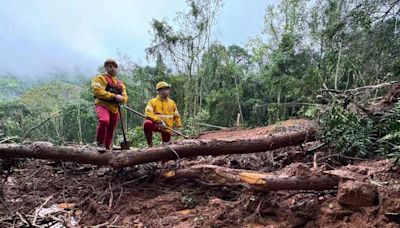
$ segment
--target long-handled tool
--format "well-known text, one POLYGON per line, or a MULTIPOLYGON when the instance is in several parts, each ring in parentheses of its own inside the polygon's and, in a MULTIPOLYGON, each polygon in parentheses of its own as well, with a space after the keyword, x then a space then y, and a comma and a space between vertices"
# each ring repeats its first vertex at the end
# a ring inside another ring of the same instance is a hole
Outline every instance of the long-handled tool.
MULTIPOLYGON (((143 114, 125 105, 121 106, 123 107, 129 111, 130 111, 142 117, 142 118, 146 118, 147 117, 143 114)), ((181 136, 187 139, 190 137, 186 135, 185 135, 182 133, 172 128, 168 127, 165 128, 175 133, 176 134, 181 136)))
POLYGON ((120 119, 121 127, 123 135, 123 137, 124 141, 122 142, 121 143, 121 150, 129 150, 129 143, 127 142, 125 132, 124 125, 122 117, 122 113, 119 104, 118 106, 118 110, 120 119))

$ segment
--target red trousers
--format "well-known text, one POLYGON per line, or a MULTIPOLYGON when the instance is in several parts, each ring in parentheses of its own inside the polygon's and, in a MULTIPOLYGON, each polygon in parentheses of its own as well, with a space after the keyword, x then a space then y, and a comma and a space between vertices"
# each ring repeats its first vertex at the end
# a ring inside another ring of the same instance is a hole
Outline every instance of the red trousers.
POLYGON ((100 144, 104 145, 106 149, 110 149, 111 147, 113 137, 113 133, 117 124, 118 118, 119 113, 113 113, 109 111, 106 107, 98 105, 96 105, 96 112, 98 120, 98 122, 96 134, 96 140, 98 144, 100 144))
POLYGON ((153 132, 161 132, 163 142, 169 142, 171 139, 171 133, 163 131, 161 131, 157 123, 153 122, 152 120, 146 119, 143 124, 144 132, 148 145, 152 145, 152 138, 153 132))

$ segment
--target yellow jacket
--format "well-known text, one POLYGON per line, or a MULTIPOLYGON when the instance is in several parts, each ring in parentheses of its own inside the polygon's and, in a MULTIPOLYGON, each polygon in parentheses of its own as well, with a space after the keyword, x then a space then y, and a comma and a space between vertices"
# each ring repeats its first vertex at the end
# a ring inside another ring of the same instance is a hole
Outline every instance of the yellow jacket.
POLYGON ((176 103, 171 99, 169 98, 165 99, 167 100, 162 100, 160 96, 158 95, 154 98, 149 101, 145 109, 145 116, 155 122, 160 122, 162 119, 168 127, 173 127, 175 121, 175 126, 177 127, 181 127, 181 117, 177 109, 176 103))
MULTIPOLYGON (((95 102, 96 105, 100 105, 106 107, 109 111, 113 113, 117 113, 118 111, 118 104, 114 103, 107 102, 108 99, 110 101, 114 99, 115 95, 114 93, 109 92, 105 90, 108 83, 105 77, 109 77, 111 78, 114 85, 117 85, 117 80, 115 76, 111 76, 106 74, 102 75, 96 75, 91 81, 91 83, 92 91, 95 97, 96 97, 95 102)), ((126 104, 128 100, 128 97, 125 89, 125 85, 121 82, 122 90, 122 92, 121 96, 123 97, 122 102, 122 103, 126 104)))

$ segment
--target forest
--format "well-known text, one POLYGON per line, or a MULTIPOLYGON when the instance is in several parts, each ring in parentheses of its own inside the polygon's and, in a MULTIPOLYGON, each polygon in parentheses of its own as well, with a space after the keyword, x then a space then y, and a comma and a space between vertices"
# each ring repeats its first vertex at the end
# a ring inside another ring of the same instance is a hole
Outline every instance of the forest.
MULTIPOLYGON (((397 227, 400 223, 400 161, 400 29, 400 0, 348 0, 280 0, 278 5, 266 6, 261 34, 243 44, 224 46, 212 35, 213 28, 224 6, 223 0, 187 0, 186 11, 176 13, 176 18, 154 18, 148 26, 151 33, 151 45, 146 48, 146 56, 155 64, 142 66, 121 51, 115 58, 119 64, 118 77, 124 82, 129 98, 127 106, 143 113, 148 101, 156 95, 155 84, 160 81, 171 83, 171 97, 176 103, 183 120, 182 132, 191 138, 186 144, 183 137, 175 136, 170 147, 178 152, 177 158, 162 146, 158 134, 155 143, 160 147, 148 148, 143 131, 143 118, 122 108, 123 121, 132 152, 97 156, 94 151, 85 162, 79 162, 80 157, 95 141, 97 121, 90 79, 103 71, 103 63, 89 75, 58 72, 39 79, 22 79, 10 73, 0 72, 0 149, 2 180, 0 195, 0 225, 6 227, 69 227, 90 225, 98 227, 267 227, 345 227, 397 227), (246 170, 267 184, 259 186, 240 175, 246 170), (62 203, 64 209, 41 216, 44 209, 62 203), (35 142, 51 143, 51 149, 35 150, 35 142), (156 163, 164 159, 171 160, 170 167, 159 169, 156 163), (55 158, 57 150, 74 158, 55 158), (160 157, 143 158, 138 156, 144 152, 160 157), (315 178, 327 184, 313 186, 315 178), (69 155, 67 147, 75 148, 69 155)), ((118 147, 123 138, 119 124, 114 136, 114 146, 118 147)))

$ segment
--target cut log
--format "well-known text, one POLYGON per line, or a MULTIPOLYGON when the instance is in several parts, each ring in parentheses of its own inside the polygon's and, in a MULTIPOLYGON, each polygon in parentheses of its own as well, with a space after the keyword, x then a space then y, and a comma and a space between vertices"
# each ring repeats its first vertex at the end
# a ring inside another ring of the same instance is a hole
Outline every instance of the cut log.
POLYGON ((140 164, 165 160, 175 160, 181 158, 210 155, 214 156, 230 154, 257 153, 300 144, 309 141, 313 141, 316 130, 311 127, 304 130, 278 133, 263 137, 234 140, 184 140, 172 145, 142 149, 138 149, 108 152, 101 154, 96 151, 91 147, 82 148, 80 147, 54 146, 47 143, 35 143, 30 145, 16 144, 0 144, 0 157, 6 158, 15 157, 45 159, 67 161, 100 165, 111 165, 112 167, 119 168, 140 164))
POLYGON ((267 191, 290 190, 314 190, 319 191, 332 189, 338 185, 340 178, 334 176, 321 173, 311 173, 306 176, 278 175, 269 173, 260 173, 246 170, 232 169, 229 168, 211 165, 197 165, 186 169, 182 169, 165 173, 164 172, 164 177, 169 178, 197 178, 203 181, 210 182, 214 184, 224 185, 243 185, 257 191, 267 191))
POLYGON ((116 154, 112 153, 99 153, 92 147, 82 147, 60 146, 55 146, 48 142, 35 142, 31 144, 0 144, 0 158, 31 158, 51 160, 60 161, 69 161, 81 163, 85 164, 104 165, 108 165, 112 158, 116 154))

